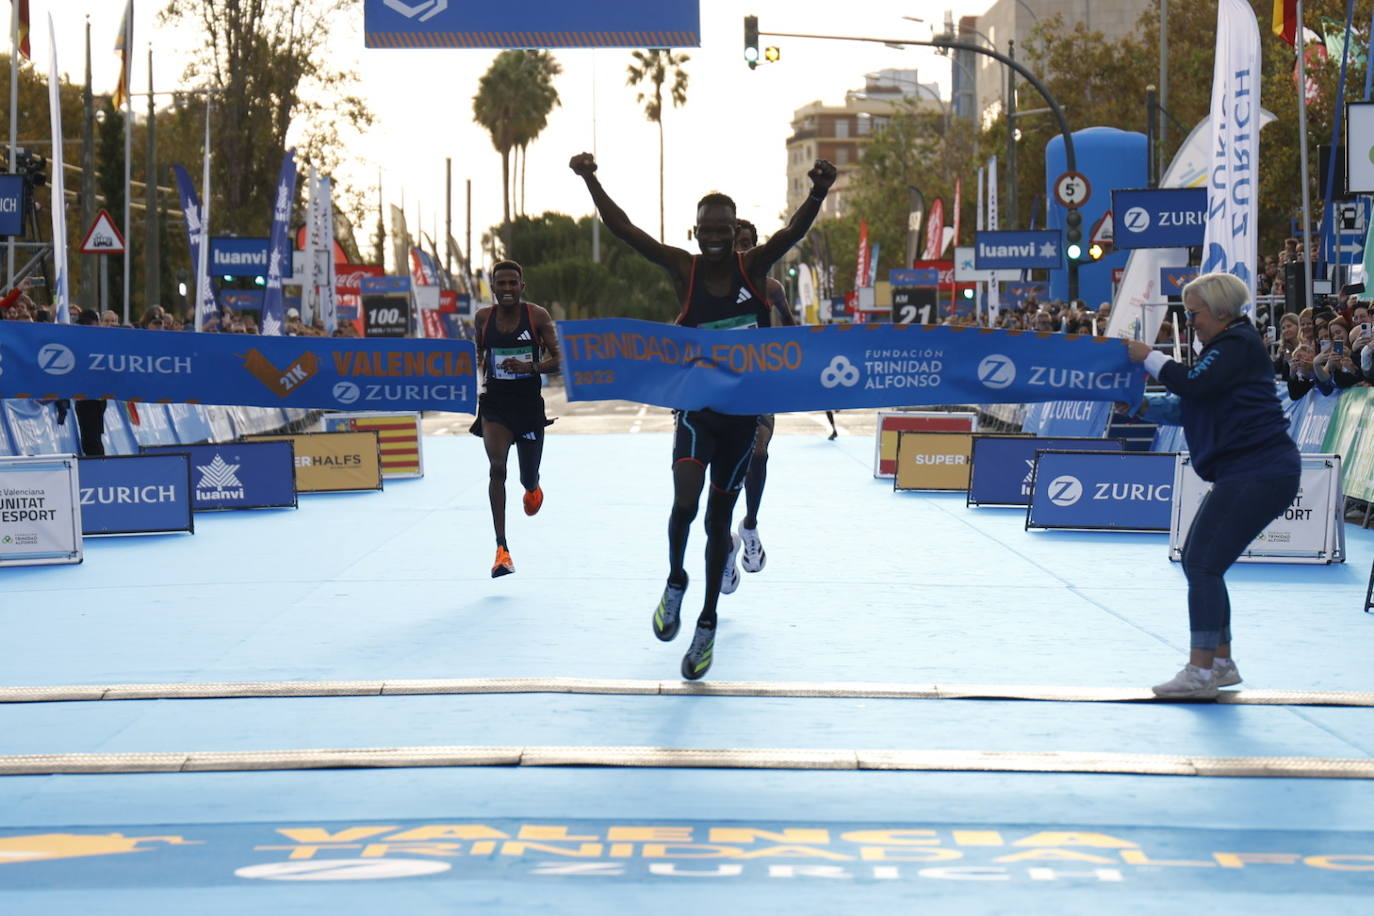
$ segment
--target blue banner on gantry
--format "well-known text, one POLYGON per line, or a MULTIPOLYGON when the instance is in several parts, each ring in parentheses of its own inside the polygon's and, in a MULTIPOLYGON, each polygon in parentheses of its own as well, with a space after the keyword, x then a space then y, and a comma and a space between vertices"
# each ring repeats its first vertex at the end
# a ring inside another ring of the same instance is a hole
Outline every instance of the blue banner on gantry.
POLYGON ((508 0, 493 4, 470 3, 459 0, 366 0, 364 8, 365 47, 378 48, 583 48, 608 47, 643 48, 696 47, 700 45, 699 0, 658 0, 652 4, 636 0, 599 0, 595 3, 569 3, 556 0, 508 0))

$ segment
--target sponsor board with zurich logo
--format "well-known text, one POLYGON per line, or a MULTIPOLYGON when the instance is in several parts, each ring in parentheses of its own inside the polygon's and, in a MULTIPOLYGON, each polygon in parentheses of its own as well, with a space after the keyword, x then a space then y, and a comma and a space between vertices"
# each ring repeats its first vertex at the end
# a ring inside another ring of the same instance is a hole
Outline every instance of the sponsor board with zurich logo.
POLYGON ((188 451, 166 451, 148 454, 79 458, 78 465, 80 482, 79 501, 83 534, 87 536, 184 532, 193 533, 194 525, 191 497, 192 485, 191 459, 188 451))
POLYGON ((1166 532, 1170 530, 1176 459, 1175 453, 1042 450, 1036 453, 1025 528, 1166 532))

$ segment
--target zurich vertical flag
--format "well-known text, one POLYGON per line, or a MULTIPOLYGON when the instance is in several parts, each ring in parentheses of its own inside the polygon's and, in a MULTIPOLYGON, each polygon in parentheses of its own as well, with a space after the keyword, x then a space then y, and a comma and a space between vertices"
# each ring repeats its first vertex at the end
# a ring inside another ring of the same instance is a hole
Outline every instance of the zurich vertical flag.
POLYGON ((1230 272, 1245 282, 1252 300, 1246 307, 1247 314, 1254 311, 1255 278, 1253 266, 1258 250, 1258 165, 1259 153, 1261 57, 1260 38, 1255 11, 1243 0, 1221 0, 1218 9, 1216 49, 1210 113, 1211 131, 1211 157, 1208 193, 1208 219, 1206 224, 1202 272, 1230 272))
POLYGON ((261 328, 264 335, 281 335, 284 324, 284 305, 282 283, 283 267, 290 255, 289 225, 297 175, 295 160, 295 147, 286 151, 275 192, 268 253, 268 268, 263 303, 261 328))

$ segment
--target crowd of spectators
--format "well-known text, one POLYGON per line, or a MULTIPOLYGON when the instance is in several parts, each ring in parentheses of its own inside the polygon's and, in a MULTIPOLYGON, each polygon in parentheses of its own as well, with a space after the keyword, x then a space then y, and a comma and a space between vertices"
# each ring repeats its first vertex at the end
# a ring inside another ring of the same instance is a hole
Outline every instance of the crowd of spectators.
MULTIPOLYGON (((136 323, 124 323, 115 311, 109 310, 99 313, 86 309, 74 309, 73 314, 89 312, 98 318, 94 321, 77 322, 103 326, 178 331, 194 329, 194 322, 154 304, 143 311, 136 323)), ((55 319, 52 307, 36 305, 30 294, 35 285, 26 279, 0 298, 0 319, 14 321, 51 322, 55 319)), ((248 334, 261 334, 257 313, 250 311, 236 312, 228 307, 206 322, 201 332, 248 334)), ((298 308, 288 308, 283 332, 286 336, 328 337, 320 318, 310 324, 303 323, 298 308)), ((353 322, 341 322, 332 336, 342 338, 355 338, 359 336, 353 322)))

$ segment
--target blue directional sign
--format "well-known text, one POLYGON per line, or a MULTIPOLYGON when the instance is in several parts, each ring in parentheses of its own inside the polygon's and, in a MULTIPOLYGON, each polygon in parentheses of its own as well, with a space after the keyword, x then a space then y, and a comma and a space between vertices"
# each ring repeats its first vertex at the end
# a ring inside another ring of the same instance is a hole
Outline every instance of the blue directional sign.
POLYGON ((976 270, 1007 269, 1059 269, 1063 267, 1063 250, 1062 235, 1059 230, 1034 230, 1030 231, 981 231, 975 233, 974 257, 976 270))
POLYGON ((23 210, 24 192, 23 177, 19 175, 6 174, 0 176, 0 236, 8 236, 23 235, 23 210))
POLYGON ((212 276, 265 276, 268 271, 268 253, 269 239, 265 237, 212 237, 210 241, 209 262, 209 271, 212 276))
POLYGON ((642 48, 695 47, 700 45, 699 6, 697 0, 658 0, 652 4, 637 0, 598 0, 594 3, 568 3, 561 0, 506 0, 493 4, 470 3, 465 0, 366 0, 364 8, 365 47, 374 48, 572 48, 605 47, 642 48))
POLYGON ((1203 245, 1207 213, 1207 188, 1172 188, 1164 189, 1112 190, 1112 211, 1114 215, 1114 247, 1118 249, 1195 247, 1203 245))

